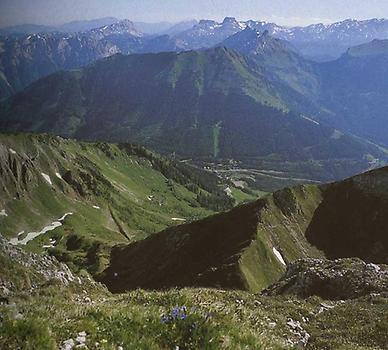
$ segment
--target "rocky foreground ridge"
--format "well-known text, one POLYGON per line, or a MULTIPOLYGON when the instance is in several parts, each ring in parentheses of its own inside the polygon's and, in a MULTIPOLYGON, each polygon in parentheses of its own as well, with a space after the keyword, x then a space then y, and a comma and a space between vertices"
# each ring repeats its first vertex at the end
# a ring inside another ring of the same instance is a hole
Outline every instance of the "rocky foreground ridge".
POLYGON ((362 297, 367 295, 383 293, 388 297, 388 266, 368 263, 356 258, 350 259, 338 259, 333 261, 320 259, 305 259, 299 260, 289 265, 285 274, 282 278, 264 291, 263 294, 271 296, 278 295, 295 295, 302 298, 306 298, 312 296, 318 296, 324 299, 336 300, 341 299, 352 299, 362 297))

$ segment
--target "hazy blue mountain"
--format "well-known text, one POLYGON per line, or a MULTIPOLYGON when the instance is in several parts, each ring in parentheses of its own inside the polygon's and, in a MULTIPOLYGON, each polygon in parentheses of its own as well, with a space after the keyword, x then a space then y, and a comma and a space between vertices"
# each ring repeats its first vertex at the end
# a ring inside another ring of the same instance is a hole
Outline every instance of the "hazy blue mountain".
POLYGON ((238 22, 234 17, 226 17, 222 23, 210 20, 202 20, 190 29, 176 35, 172 38, 179 42, 181 49, 198 49, 211 47, 221 42, 230 36, 246 28, 246 24, 242 22, 238 22))
POLYGON ((135 22, 135 27, 141 32, 150 35, 174 35, 178 33, 182 32, 191 28, 198 23, 195 19, 191 20, 187 20, 175 23, 165 22, 150 23, 146 22, 135 22))
MULTIPOLYGON (((339 59, 325 63, 315 64, 305 59, 286 41, 274 38, 266 32, 262 35, 258 31, 248 28, 223 41, 222 45, 234 49, 246 55, 262 66, 269 76, 280 81, 299 94, 297 99, 288 89, 283 97, 291 108, 308 114, 316 119, 336 127, 369 139, 375 142, 388 145, 388 138, 384 132, 388 127, 388 123, 385 117, 388 112, 388 104, 385 96, 388 88, 387 70, 388 48, 388 40, 377 40, 351 48, 339 59)), ((282 94, 282 89, 278 86, 278 92, 282 94)))
POLYGON ((62 32, 66 33, 87 31, 90 30, 108 25, 110 25, 120 21, 116 18, 112 17, 107 17, 103 18, 89 20, 82 20, 69 22, 61 25, 51 26, 32 24, 24 24, 6 27, 0 28, 0 35, 17 35, 34 34, 56 32, 62 32))
POLYGON ((175 36, 180 42, 181 49, 196 49, 204 47, 209 47, 218 44, 230 36, 248 27, 257 30, 261 32, 268 31, 270 35, 290 42, 304 55, 315 59, 324 60, 336 59, 350 47, 356 45, 368 42, 374 39, 388 39, 388 20, 384 19, 375 19, 359 21, 355 20, 347 20, 331 24, 316 24, 305 27, 287 27, 268 22, 251 20, 247 21, 238 21, 233 18, 226 18, 223 22, 209 21, 204 20, 200 21, 198 25, 189 30, 175 36))
POLYGON ((285 31, 278 37, 291 41, 305 56, 316 58, 337 58, 343 54, 349 47, 369 42, 374 39, 388 39, 388 20, 384 19, 373 19, 360 21, 349 19, 344 21, 326 25, 322 24, 313 25, 306 27, 293 28, 291 32, 285 31))
POLYGON ((0 71, 12 89, 4 88, 1 84, 0 99, 7 97, 12 92, 21 90, 32 82, 59 70, 78 68, 98 59, 110 56, 119 52, 128 53, 137 51, 142 45, 143 34, 137 31, 132 22, 126 20, 84 32, 65 34, 56 32, 52 33, 31 34, 20 37, 0 37, 0 45, 3 49, 0 53, 0 71))
POLYGON ((335 113, 322 119, 339 128, 343 128, 361 136, 366 137, 378 143, 388 145, 388 136, 386 132, 388 125, 388 101, 387 97, 388 85, 388 40, 377 40, 350 49, 339 59, 318 66, 321 84, 321 103, 335 113))
POLYGON ((56 27, 48 26, 33 24, 21 24, 23 25, 18 25, 0 28, 0 35, 22 35, 29 34, 46 33, 56 31, 57 29, 56 27))
POLYGON ((186 20, 175 24, 166 30, 163 31, 159 34, 170 35, 175 35, 179 33, 190 29, 199 23, 198 22, 198 21, 194 19, 190 20, 186 20))
POLYGON ((245 22, 239 21, 232 17, 227 17, 220 23, 209 20, 201 20, 198 24, 194 21, 185 21, 169 28, 164 24, 160 26, 155 24, 153 29, 146 29, 144 22, 136 25, 127 20, 118 21, 114 18, 105 18, 96 20, 73 22, 60 27, 52 28, 35 26, 16 29, 18 31, 47 32, 43 34, 34 34, 44 38, 37 44, 29 45, 28 40, 32 36, 21 34, 0 38, 0 44, 3 50, 0 54, 0 69, 12 89, 2 88, 0 92, 0 99, 7 97, 13 91, 18 91, 30 83, 49 73, 62 69, 77 68, 82 60, 87 63, 119 52, 124 54, 133 53, 152 53, 172 51, 180 52, 195 49, 203 49, 219 45, 232 36, 250 28, 260 33, 268 32, 270 36, 287 41, 291 44, 291 47, 302 55, 320 60, 339 57, 350 46, 367 42, 375 38, 388 38, 388 29, 387 21, 374 19, 365 21, 358 21, 348 20, 328 25, 319 24, 306 27, 287 28, 271 23, 250 20, 245 22), (75 63, 65 65, 61 62, 64 50, 79 56, 75 63), (161 35, 144 36, 138 29, 141 25, 148 31, 157 32, 161 35), (77 46, 69 41, 82 41, 82 44, 77 46), (54 30, 58 32, 65 31, 70 31, 73 33, 50 33, 54 30), (92 42, 84 43, 85 38, 92 38, 92 42), (80 29, 79 33, 73 32, 80 29), (50 52, 49 58, 46 52, 50 52))
MULTIPOLYGON (((258 99, 260 103, 284 110, 303 114, 310 120, 321 122, 347 132, 387 145, 388 141, 384 133, 386 123, 384 117, 388 108, 384 92, 386 88, 386 41, 378 41, 352 48, 338 60, 325 63, 314 63, 304 58, 294 45, 284 40, 271 36, 269 30, 261 31, 253 28, 253 21, 245 22, 245 29, 241 30, 244 24, 229 17, 220 24, 202 21, 192 29, 181 34, 181 38, 192 38, 191 45, 199 45, 202 40, 206 41, 209 32, 199 30, 210 26, 214 36, 210 41, 227 36, 219 45, 238 51, 246 61, 248 74, 245 78, 239 75, 240 84, 245 87, 245 91, 251 91, 252 85, 261 92, 251 92, 247 95, 258 99), (198 36, 192 33, 203 33, 198 36)), ((60 33, 37 34, 21 38, 3 38, 1 43, 5 49, 0 55, 0 69, 3 73, 0 78, 1 97, 4 98, 22 89, 35 80, 62 69, 72 69, 82 67, 96 60, 119 53, 174 51, 184 50, 185 43, 177 36, 169 36, 147 37, 138 31, 132 22, 126 20, 86 32, 64 35, 60 33)), ((201 73, 202 67, 197 61, 192 68, 189 59, 184 67, 186 71, 194 70, 197 64, 201 73)), ((192 75, 191 81, 202 88, 202 81, 198 81, 198 76, 192 75)))
POLYGON ((136 28, 140 31, 146 34, 150 35, 154 35, 165 31, 170 29, 170 28, 174 26, 174 24, 169 22, 157 22, 153 23, 143 22, 134 22, 136 28))
POLYGON ((323 125, 309 118, 289 111, 287 101, 297 93, 273 79, 260 65, 233 50, 221 47, 199 52, 169 53, 124 56, 118 55, 97 62, 81 70, 54 74, 33 84, 3 105, 0 121, 0 130, 47 132, 69 137, 106 140, 138 142, 164 153, 176 152, 179 156, 201 158, 269 158, 281 161, 304 162, 315 160, 319 164, 335 168, 334 162, 342 175, 350 174, 368 168, 370 159, 385 159, 385 153, 376 147, 356 138, 323 125))
POLYGON ((120 21, 120 20, 114 17, 106 17, 102 18, 90 20, 71 21, 73 22, 66 23, 57 27, 58 30, 64 32, 79 32, 86 31, 105 26, 107 26, 111 25, 120 21))

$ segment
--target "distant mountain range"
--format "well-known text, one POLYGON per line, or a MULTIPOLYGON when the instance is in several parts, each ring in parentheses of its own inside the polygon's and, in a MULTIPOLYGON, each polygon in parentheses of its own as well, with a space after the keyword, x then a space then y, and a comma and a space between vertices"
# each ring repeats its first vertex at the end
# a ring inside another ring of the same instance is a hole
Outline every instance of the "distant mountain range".
POLYGON ((307 60, 293 43, 271 35, 269 30, 257 30, 258 22, 238 22, 232 18, 227 18, 221 23, 202 21, 191 29, 174 36, 147 36, 137 30, 132 22, 126 20, 84 32, 65 35, 58 33, 38 34, 16 39, 8 37, 3 39, 3 51, 0 57, 3 72, 0 76, 0 86, 5 98, 43 76, 65 69, 71 71, 57 73, 34 83, 25 90, 4 102, 0 109, 0 130, 17 131, 48 132, 68 137, 97 140, 138 142, 163 153, 177 152, 178 156, 205 159, 233 158, 237 159, 258 158, 305 162, 313 160, 332 174, 323 180, 331 180, 358 172, 386 161, 388 140, 386 133, 388 106, 384 93, 388 85, 386 77, 387 41, 377 40, 351 48, 337 60, 319 63, 307 60), (206 28, 211 28, 211 48, 186 52, 145 53, 160 44, 158 51, 172 42, 185 42, 199 48, 210 34, 206 28), (136 53, 128 57, 116 53, 136 53))
POLYGON ((223 41, 220 45, 239 51, 263 67, 269 75, 276 75, 276 79, 280 80, 293 90, 299 93, 299 99, 294 97, 287 99, 287 104, 291 109, 312 115, 316 120, 335 127, 341 130, 345 130, 380 144, 388 145, 388 138, 385 132, 388 127, 388 123, 385 117, 388 112, 388 105, 386 97, 386 92, 388 88, 387 69, 388 57, 388 40, 374 40, 368 43, 349 48, 339 59, 330 62, 314 63, 304 59, 290 43, 281 39, 275 39, 269 35, 267 31, 262 35, 254 30, 248 28, 223 41))
POLYGON ((33 81, 59 70, 77 68, 99 59, 118 53, 128 54, 133 53, 155 53, 169 51, 183 51, 209 48, 220 44, 233 35, 249 28, 262 33, 266 31, 272 36, 289 42, 296 51, 300 52, 303 56, 320 60, 328 60, 337 58, 352 46, 366 43, 374 39, 388 39, 388 21, 374 19, 366 21, 347 20, 329 25, 322 24, 305 27, 288 28, 271 23, 256 21, 238 21, 234 18, 228 17, 220 23, 211 20, 185 21, 168 27, 166 23, 161 23, 151 26, 144 23, 133 23, 127 20, 120 21, 114 18, 105 18, 96 20, 72 22, 58 27, 48 27, 32 25, 26 25, 4 28, 0 31, 4 36, 0 38, 0 99, 5 98, 29 85, 33 81))
POLYGON ((120 52, 131 53, 141 46, 143 34, 137 31, 132 22, 125 20, 109 25, 87 31, 73 34, 54 33, 33 34, 19 38, 11 37, 0 37, 0 45, 3 49, 0 55, 0 69, 2 73, 2 87, 0 98, 5 97, 14 92, 22 89, 39 78, 64 69, 72 69, 84 66, 91 62, 120 52))
MULTIPOLYGON (((114 17, 105 17, 100 19, 73 21, 57 26, 50 26, 31 24, 24 24, 0 28, 0 35, 18 35, 39 34, 52 32, 73 33, 86 31, 113 24, 122 21, 114 17)), ((198 23, 195 19, 191 20, 185 20, 177 23, 161 22, 154 23, 140 22, 134 22, 135 27, 144 34, 152 35, 159 34, 175 34, 191 28, 198 23)))
POLYGON ((17 25, 8 27, 0 28, 0 35, 21 35, 36 34, 54 32, 59 32, 68 33, 75 32, 86 31, 100 27, 113 24, 119 22, 118 18, 112 17, 103 18, 92 20, 74 21, 66 23, 62 25, 56 26, 49 26, 30 24, 17 25))
POLYGON ((388 39, 388 20, 384 19, 375 19, 359 21, 349 19, 344 21, 331 24, 316 24, 305 27, 290 27, 280 26, 274 23, 259 21, 238 21, 232 17, 228 17, 222 22, 203 20, 192 28, 172 37, 171 40, 175 42, 178 48, 182 50, 204 48, 213 46, 221 42, 232 35, 249 27, 261 32, 268 31, 270 35, 290 42, 305 56, 311 58, 321 60, 328 60, 337 58, 350 47, 356 45, 368 42, 374 39, 388 39))

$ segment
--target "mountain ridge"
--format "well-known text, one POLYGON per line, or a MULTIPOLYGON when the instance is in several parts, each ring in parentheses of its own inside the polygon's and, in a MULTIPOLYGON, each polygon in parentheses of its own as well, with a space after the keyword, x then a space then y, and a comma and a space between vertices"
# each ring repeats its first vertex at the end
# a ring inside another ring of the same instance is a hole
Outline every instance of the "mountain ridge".
POLYGON ((299 259, 309 257, 328 257, 332 259, 354 257, 361 258, 370 263, 387 264, 388 258, 386 254, 388 245, 383 222, 386 222, 388 177, 388 166, 336 183, 318 186, 314 185, 287 188, 269 195, 255 202, 235 208, 228 212, 212 216, 203 220, 163 231, 141 242, 131 245, 113 248, 110 265, 100 276, 100 280, 104 282, 112 292, 122 292, 137 288, 160 289, 179 287, 205 287, 248 290, 254 292, 265 288, 276 280, 284 271, 287 264, 299 259), (354 213, 358 213, 359 220, 354 221, 354 213), (383 185, 383 191, 378 190, 383 185))
POLYGON ((265 157, 279 156, 290 161, 314 159, 319 160, 351 159, 364 164, 359 172, 367 167, 366 155, 370 154, 376 158, 385 158, 384 152, 372 145, 345 133, 340 133, 309 118, 287 110, 287 96, 300 95, 297 91, 291 92, 283 83, 282 90, 278 90, 278 83, 266 73, 265 68, 235 51, 222 47, 205 50, 180 53, 138 54, 127 56, 118 55, 93 64, 82 70, 58 73, 35 83, 3 105, 0 123, 2 130, 45 132, 84 139, 102 139, 113 141, 133 141, 142 143, 163 153, 176 152, 184 157, 214 157, 218 158, 265 157), (272 140, 274 134, 278 135, 276 144, 272 140), (98 105, 105 99, 104 106, 98 105))

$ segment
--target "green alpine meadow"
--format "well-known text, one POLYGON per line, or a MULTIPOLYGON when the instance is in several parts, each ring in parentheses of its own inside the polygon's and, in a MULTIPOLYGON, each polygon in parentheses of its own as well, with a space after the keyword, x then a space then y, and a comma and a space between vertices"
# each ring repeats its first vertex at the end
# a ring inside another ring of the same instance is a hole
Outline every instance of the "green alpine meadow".
POLYGON ((15 0, 0 2, 0 350, 15 350, 388 350, 388 18, 388 7, 385 1, 312 2, 236 1, 114 1, 80 0, 76 2, 15 0))

